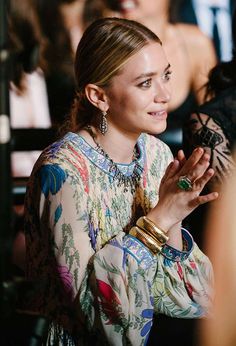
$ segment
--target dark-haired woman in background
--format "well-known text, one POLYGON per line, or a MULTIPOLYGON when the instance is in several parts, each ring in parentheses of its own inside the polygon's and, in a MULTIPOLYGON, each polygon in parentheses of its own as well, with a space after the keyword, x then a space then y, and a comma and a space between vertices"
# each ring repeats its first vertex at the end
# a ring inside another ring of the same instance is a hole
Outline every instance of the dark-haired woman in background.
MULTIPOLYGON (((43 34, 46 39, 47 44, 43 53, 44 57, 47 62, 47 66, 43 70, 45 74, 51 120, 54 127, 59 126, 63 121, 71 105, 73 99, 75 87, 73 72, 73 52, 69 29, 66 28, 66 20, 63 16, 61 7, 64 5, 73 6, 74 0, 51 0, 50 2, 46 0, 33 0, 35 4, 43 34)), ((75 8, 74 10, 74 17, 75 15, 75 8)), ((79 24, 79 17, 78 19, 78 26, 79 24)))
MULTIPOLYGON (((10 87, 10 104, 11 128, 49 128, 51 125, 46 87, 45 78, 43 73, 39 66, 46 66, 45 62, 42 58, 42 52, 44 48, 44 42, 40 27, 38 18, 33 5, 32 0, 23 0, 20 2, 16 0, 10 0, 7 14, 9 30, 8 29, 9 38, 10 52, 13 58, 13 62, 11 66, 10 87)), ((22 177, 26 177, 30 175, 32 168, 40 153, 37 151, 19 152, 12 152, 12 172, 13 176, 22 177)))
POLYGON ((59 128, 68 114, 75 94, 75 85, 73 64, 76 48, 86 26, 92 21, 102 16, 104 7, 102 0, 97 0, 96 5, 92 6, 91 1, 83 0, 84 1, 72 0, 33 0, 35 4, 40 21, 43 34, 47 41, 43 56, 47 62, 46 70, 43 65, 42 67, 45 74, 49 103, 50 113, 53 127, 59 128))
MULTIPOLYGON (((44 47, 44 39, 43 41, 38 18, 31 0, 11 0, 8 2, 7 17, 10 53, 12 57, 9 97, 10 101, 10 119, 12 128, 49 128, 51 125, 46 87, 44 75, 38 64, 44 67, 45 61, 41 60, 41 52, 44 47)), ((24 211, 23 204, 18 204, 14 206, 14 221, 15 237, 12 252, 12 260, 18 275, 23 273, 19 269, 24 270, 25 252, 25 241, 23 231, 23 215, 24 211)), ((12 177, 28 177, 40 153, 39 151, 12 151, 11 156, 12 177)))
MULTIPOLYGON (((211 71, 209 77, 209 81, 207 84, 207 97, 212 97, 211 100, 200 106, 196 112, 189 117, 184 130, 184 142, 185 152, 188 156, 195 147, 202 146, 210 155, 210 163, 215 172, 214 177, 208 185, 208 189, 212 190, 212 186, 214 183, 214 189, 220 186, 225 178, 229 176, 235 166, 235 161, 233 160, 232 153, 236 137, 236 12, 234 12, 232 25, 233 41, 233 57, 231 61, 227 62, 222 62, 216 65, 211 71)), ((193 213, 194 220, 191 222, 193 227, 199 229, 198 214, 201 210, 199 209, 195 218, 193 213)), ((205 208, 201 211, 205 212, 205 208)))

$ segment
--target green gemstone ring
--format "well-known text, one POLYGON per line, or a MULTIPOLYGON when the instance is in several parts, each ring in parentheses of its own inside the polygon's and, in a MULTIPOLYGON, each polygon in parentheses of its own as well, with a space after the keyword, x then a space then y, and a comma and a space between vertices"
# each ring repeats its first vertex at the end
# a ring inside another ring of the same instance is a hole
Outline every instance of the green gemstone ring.
POLYGON ((186 176, 180 176, 178 180, 177 185, 180 189, 185 190, 187 191, 192 190, 192 183, 190 179, 185 175, 186 176))

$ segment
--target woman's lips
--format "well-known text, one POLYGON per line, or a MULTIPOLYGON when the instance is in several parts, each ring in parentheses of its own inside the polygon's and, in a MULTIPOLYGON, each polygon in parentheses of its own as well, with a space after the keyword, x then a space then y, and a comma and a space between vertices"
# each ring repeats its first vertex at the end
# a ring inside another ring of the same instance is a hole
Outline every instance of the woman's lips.
POLYGON ((147 113, 153 117, 155 117, 159 119, 166 119, 167 117, 167 112, 165 111, 158 111, 154 112, 149 112, 147 113))

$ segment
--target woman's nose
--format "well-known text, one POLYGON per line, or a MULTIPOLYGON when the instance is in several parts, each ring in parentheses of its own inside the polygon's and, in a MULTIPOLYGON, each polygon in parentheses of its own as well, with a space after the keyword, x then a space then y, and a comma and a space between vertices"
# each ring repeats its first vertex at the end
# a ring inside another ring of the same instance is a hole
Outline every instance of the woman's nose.
POLYGON ((164 85, 160 85, 157 89, 156 94, 154 100, 154 102, 159 103, 168 103, 170 101, 171 95, 170 87, 168 85, 168 87, 164 85))

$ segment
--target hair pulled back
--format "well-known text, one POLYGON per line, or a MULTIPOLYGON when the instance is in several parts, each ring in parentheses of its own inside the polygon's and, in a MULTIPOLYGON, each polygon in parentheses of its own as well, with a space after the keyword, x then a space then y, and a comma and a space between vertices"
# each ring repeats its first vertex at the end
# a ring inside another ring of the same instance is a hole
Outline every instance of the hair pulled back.
POLYGON ((150 30, 141 24, 134 21, 113 17, 115 18, 105 18, 99 19, 92 23, 85 31, 79 43, 76 54, 75 61, 75 75, 77 87, 73 106, 71 112, 69 126, 66 130, 76 131, 91 123, 93 118, 99 113, 98 109, 89 102, 85 94, 85 86, 91 83, 101 87, 108 87, 113 77, 118 74, 120 69, 127 61, 133 55, 150 42, 156 42, 161 44, 160 39, 150 30))

